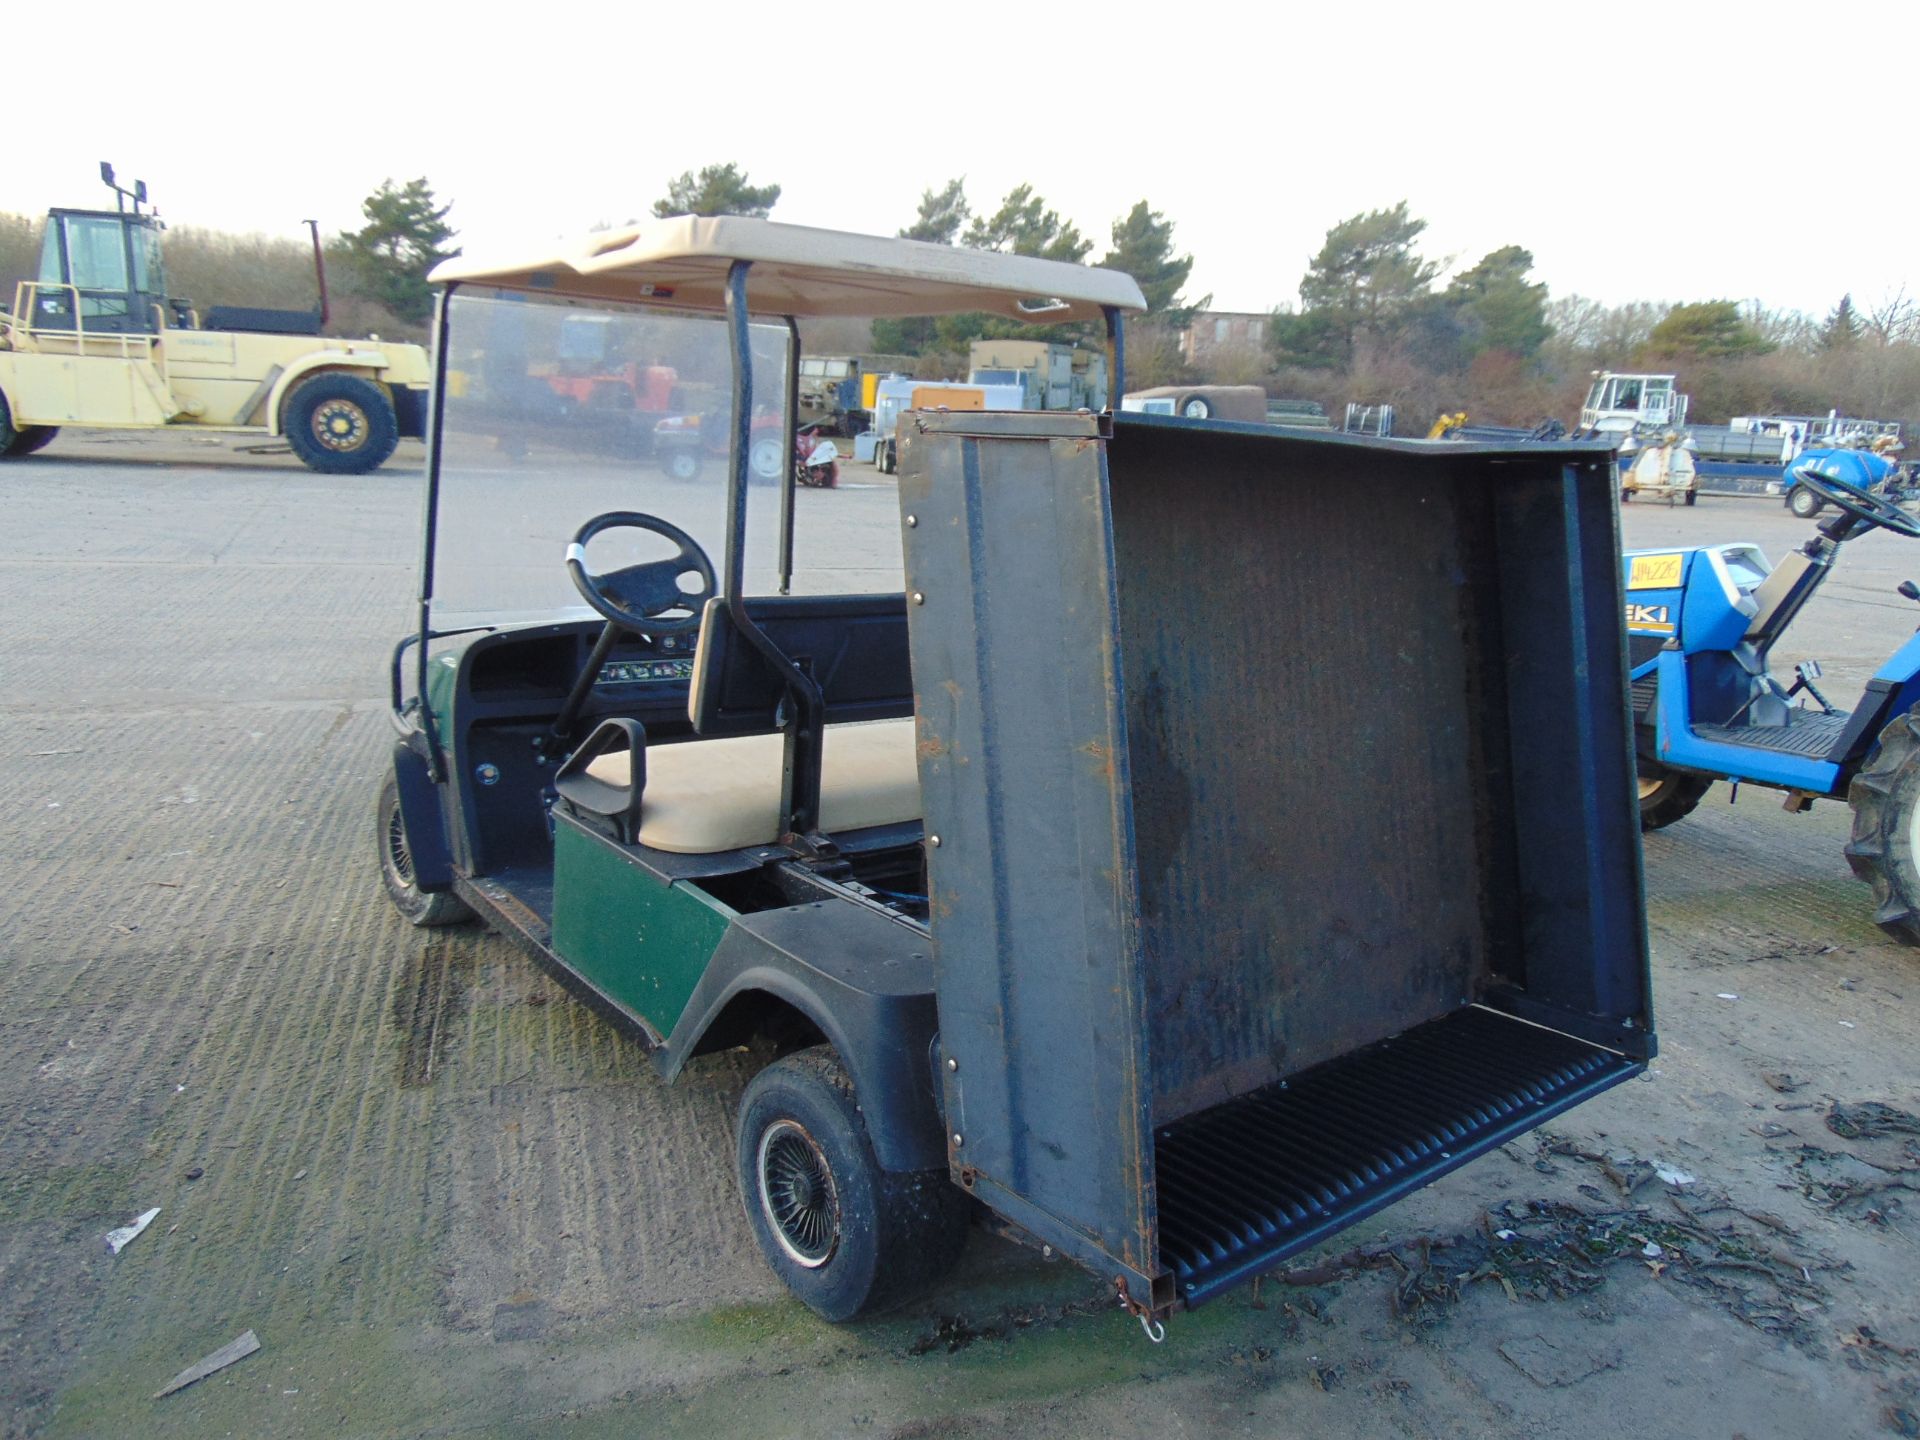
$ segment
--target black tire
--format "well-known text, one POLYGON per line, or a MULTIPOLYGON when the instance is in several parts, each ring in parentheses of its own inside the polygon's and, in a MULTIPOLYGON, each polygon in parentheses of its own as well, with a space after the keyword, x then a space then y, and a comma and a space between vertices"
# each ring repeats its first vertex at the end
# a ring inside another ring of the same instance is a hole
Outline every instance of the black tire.
POLYGON ((1692 812, 1711 787, 1711 780, 1684 772, 1669 769, 1654 762, 1640 760, 1639 765, 1639 805, 1642 831, 1661 829, 1676 822, 1692 812))
POLYGON ((0 393, 0 458, 5 458, 11 455, 13 446, 22 432, 15 429, 12 423, 11 412, 4 393, 0 393))
POLYGON ((880 442, 876 449, 876 468, 881 474, 892 475, 896 470, 894 441, 890 439, 880 442))
POLYGON ((676 447, 668 450, 661 462, 661 468, 668 477, 682 481, 690 481, 697 478, 702 468, 701 459, 697 450, 687 447, 676 447))
POLYGON ((1213 407, 1211 402, 1203 396, 1187 396, 1182 400, 1179 410, 1180 417, 1187 418, 1206 419, 1213 417, 1213 407))
POLYGON ((1625 504, 1631 500, 1633 492, 1627 488, 1622 488, 1620 495, 1621 503, 1625 504))
POLYGON ((332 474, 362 474, 374 470, 391 456, 398 441, 398 425, 392 402, 381 386, 355 375, 325 371, 300 383, 288 398, 283 409, 283 432, 295 454, 313 471, 332 474))
POLYGON ((1697 491, 1690 489, 1685 494, 1683 503, 1687 507, 1694 507, 1697 497, 1697 491))
POLYGON ((1790 491, 1786 503, 1789 510, 1797 517, 1804 519, 1814 518, 1824 507, 1824 501, 1804 485, 1795 485, 1790 491))
POLYGON ((429 928, 458 924, 473 918, 473 910, 452 891, 422 891, 416 882, 410 850, 400 808, 396 776, 389 770, 382 782, 377 801, 375 823, 382 879, 388 896, 398 911, 415 927, 429 928))
POLYGON ((1911 712, 1897 718, 1881 731, 1875 756, 1851 781, 1847 799, 1853 814, 1851 837, 1844 852, 1855 875, 1872 886, 1876 909, 1874 919, 1881 929, 1904 944, 1920 944, 1920 864, 1916 860, 1916 826, 1920 819, 1920 723, 1911 712))
POLYGON ((830 1046, 819 1046, 794 1053, 766 1067, 749 1085, 740 1103, 736 1170, 749 1223, 769 1265, 797 1298, 830 1322, 843 1322, 903 1303, 944 1274, 958 1257, 966 1238, 970 1204, 944 1169, 900 1174, 883 1172, 875 1158, 851 1080, 830 1046))
POLYGON ((14 438, 5 448, 4 454, 9 458, 18 458, 40 451, 59 434, 59 427, 32 425, 19 428, 13 432, 14 438))

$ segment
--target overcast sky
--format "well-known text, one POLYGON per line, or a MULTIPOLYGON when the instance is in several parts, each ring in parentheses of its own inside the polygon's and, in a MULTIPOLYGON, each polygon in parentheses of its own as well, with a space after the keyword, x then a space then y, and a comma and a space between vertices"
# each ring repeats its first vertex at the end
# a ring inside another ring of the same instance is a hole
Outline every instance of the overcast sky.
POLYGON ((1584 6, 1541 4, 1250 6, 803 4, 496 4, 451 12, 412 6, 225 5, 94 7, 88 26, 98 34, 80 73, 42 47, 8 79, 13 140, 0 175, 0 210, 103 203, 97 161, 143 179, 171 223, 295 235, 307 215, 334 231, 356 226, 360 200, 384 178, 428 177, 470 252, 512 250, 646 213, 674 174, 729 159, 784 189, 774 219, 889 235, 911 220, 921 191, 962 173, 977 211, 1025 180, 1105 251, 1112 222, 1143 197, 1175 222, 1178 248, 1196 257, 1188 298, 1212 292, 1216 309, 1263 310, 1294 301, 1303 267, 1337 219, 1404 200, 1429 223, 1423 252, 1467 265, 1498 245, 1525 245, 1553 292, 1608 301, 1730 298, 1823 314, 1847 290, 1863 308, 1908 284, 1920 235, 1914 197, 1912 99, 1905 77, 1920 30, 1911 4, 1584 6))

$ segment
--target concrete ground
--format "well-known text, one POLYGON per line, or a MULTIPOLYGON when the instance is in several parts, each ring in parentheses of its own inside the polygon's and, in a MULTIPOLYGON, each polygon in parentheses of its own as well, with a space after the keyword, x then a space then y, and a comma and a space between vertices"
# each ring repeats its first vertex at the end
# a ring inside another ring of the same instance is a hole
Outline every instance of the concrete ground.
MULTIPOLYGON (((958 1274, 924 1302, 875 1323, 834 1329, 788 1300, 758 1260, 731 1181, 729 1117, 748 1073, 740 1059, 709 1059, 669 1089, 612 1030, 482 930, 412 931, 383 902, 369 814, 387 750, 385 658, 408 618, 421 507, 417 448, 372 476, 331 480, 217 443, 78 435, 0 470, 0 1428, 4 1436, 1263 1435, 1830 1437, 1920 1433, 1920 1137, 1902 1128, 1919 1108, 1920 956, 1881 937, 1843 860, 1844 808, 1791 817, 1770 793, 1725 791, 1646 845, 1662 1053, 1652 1072, 1372 1219, 1290 1272, 1176 1320, 1154 1347, 1088 1275, 977 1235, 958 1274), (176 1372, 251 1329, 261 1351, 181 1393, 150 1399, 176 1372), (116 1258, 101 1237, 156 1205, 160 1216, 116 1258)), ((1840 704, 1920 619, 1891 585, 1920 569, 1920 548, 1881 533, 1857 542, 1791 639, 1819 653, 1840 704)), ((855 466, 843 491, 801 497, 836 566, 878 574, 895 565, 892 486, 855 466)), ((1629 544, 1753 538, 1775 555, 1809 531, 1773 503, 1706 498, 1694 509, 1624 508, 1629 544)))

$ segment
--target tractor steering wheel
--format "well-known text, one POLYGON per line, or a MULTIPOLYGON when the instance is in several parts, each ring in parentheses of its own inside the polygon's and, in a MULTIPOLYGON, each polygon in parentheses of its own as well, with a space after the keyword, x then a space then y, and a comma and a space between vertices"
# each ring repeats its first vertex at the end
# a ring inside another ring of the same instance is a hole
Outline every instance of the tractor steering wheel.
POLYGON ((711 561, 695 540, 679 528, 656 517, 636 512, 607 512, 588 521, 576 533, 566 552, 566 566, 575 585, 589 605, 612 623, 624 629, 650 635, 686 634, 698 629, 705 604, 717 594, 717 581, 711 561), (659 535, 677 545, 677 553, 668 559, 636 564, 597 577, 586 572, 584 551, 588 542, 605 531, 621 528, 638 529, 659 535), (682 588, 681 579, 690 573, 699 577, 699 589, 690 592, 682 588), (666 619, 659 618, 677 609, 688 613, 666 619))
POLYGON ((1792 470, 1793 479, 1855 518, 1873 526, 1883 527, 1910 538, 1920 538, 1920 520, 1884 498, 1848 481, 1820 471, 1811 463, 1792 470))

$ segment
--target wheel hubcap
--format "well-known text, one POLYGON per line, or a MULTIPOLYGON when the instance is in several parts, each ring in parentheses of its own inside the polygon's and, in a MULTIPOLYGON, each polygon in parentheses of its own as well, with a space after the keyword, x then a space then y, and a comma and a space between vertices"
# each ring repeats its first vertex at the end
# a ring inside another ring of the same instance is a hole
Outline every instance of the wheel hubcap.
POLYGON ((758 1148, 759 1200, 762 1212, 783 1252, 794 1262, 810 1270, 824 1265, 838 1247, 839 1221, 837 1193, 824 1155, 807 1130, 791 1120, 781 1120, 764 1130, 758 1148))
POLYGON ((310 427, 319 443, 334 451, 344 452, 356 449, 364 442, 367 432, 367 417, 360 407, 347 400, 333 400, 323 403, 314 413, 310 427))
POLYGON ((1654 794, 1660 787, 1662 781, 1641 776, 1638 780, 1638 791, 1640 800, 1644 802, 1654 794))
POLYGON ((406 836, 403 818, 399 808, 396 804, 389 813, 386 829, 386 853, 388 862, 395 877, 403 887, 412 887, 415 878, 414 868, 406 836))

